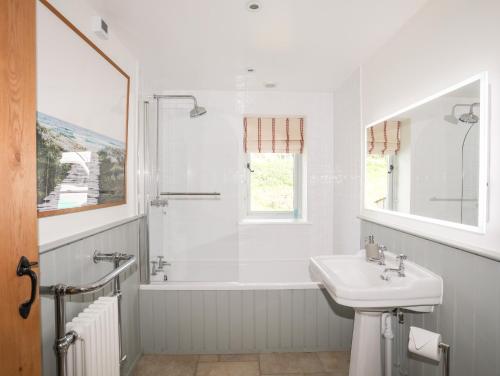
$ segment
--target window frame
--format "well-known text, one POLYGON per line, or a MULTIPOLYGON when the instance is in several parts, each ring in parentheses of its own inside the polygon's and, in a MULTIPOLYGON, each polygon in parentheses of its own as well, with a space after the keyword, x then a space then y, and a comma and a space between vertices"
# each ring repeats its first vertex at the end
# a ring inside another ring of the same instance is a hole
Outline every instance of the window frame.
MULTIPOLYGON (((297 153, 291 153, 294 158, 294 188, 293 192, 294 200, 293 199, 294 209, 291 211, 251 211, 251 176, 252 172, 247 167, 249 163, 251 169, 251 154, 262 154, 260 153, 246 153, 245 162, 245 169, 246 191, 245 198, 246 202, 245 207, 245 218, 254 220, 258 219, 269 220, 299 220, 303 219, 303 203, 302 199, 303 195, 303 154, 297 153)), ((266 153, 270 155, 274 153, 266 153)))

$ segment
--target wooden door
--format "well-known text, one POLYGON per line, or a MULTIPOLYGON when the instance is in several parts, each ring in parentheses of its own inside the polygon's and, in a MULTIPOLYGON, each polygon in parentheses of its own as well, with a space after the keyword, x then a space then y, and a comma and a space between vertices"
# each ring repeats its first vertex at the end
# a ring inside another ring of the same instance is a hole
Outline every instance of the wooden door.
MULTIPOLYGON (((15 273, 22 255, 31 261, 38 261, 36 194, 36 151, 35 30, 35 0, 0 0, 0 198, 0 374, 8 376, 24 375, 29 376, 37 376, 41 375, 40 301, 37 287, 35 284, 36 298, 26 318, 22 318, 20 312, 20 304, 28 300, 32 290, 30 276, 19 276, 15 273)), ((38 275, 38 266, 31 269, 38 275)))

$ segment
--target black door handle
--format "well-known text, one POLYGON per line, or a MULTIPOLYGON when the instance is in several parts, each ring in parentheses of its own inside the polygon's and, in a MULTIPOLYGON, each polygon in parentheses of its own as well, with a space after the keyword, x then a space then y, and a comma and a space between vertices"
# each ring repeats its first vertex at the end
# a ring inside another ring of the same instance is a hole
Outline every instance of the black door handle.
POLYGON ((17 275, 22 276, 29 275, 31 282, 31 290, 30 299, 19 306, 19 313, 24 319, 28 318, 32 304, 33 304, 36 298, 37 284, 37 276, 35 272, 30 268, 38 265, 38 262, 30 262, 29 259, 22 255, 17 268, 17 275))

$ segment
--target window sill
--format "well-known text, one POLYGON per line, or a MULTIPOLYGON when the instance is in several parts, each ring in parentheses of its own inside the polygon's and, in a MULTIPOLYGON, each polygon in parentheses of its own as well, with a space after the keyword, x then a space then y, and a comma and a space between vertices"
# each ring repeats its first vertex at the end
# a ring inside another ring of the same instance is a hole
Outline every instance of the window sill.
POLYGON ((271 219, 255 218, 257 219, 249 218, 245 218, 245 219, 240 220, 239 225, 266 225, 270 224, 287 225, 311 225, 312 223, 306 220, 302 219, 271 219))

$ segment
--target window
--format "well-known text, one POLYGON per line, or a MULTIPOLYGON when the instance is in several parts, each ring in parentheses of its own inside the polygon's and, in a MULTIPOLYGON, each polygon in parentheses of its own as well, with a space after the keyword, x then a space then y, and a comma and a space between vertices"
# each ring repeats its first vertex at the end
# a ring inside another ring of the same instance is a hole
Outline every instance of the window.
POLYGON ((246 155, 246 213, 249 218, 278 219, 296 219, 302 217, 302 156, 304 148, 304 119, 300 117, 288 117, 284 118, 272 117, 265 118, 257 117, 244 117, 244 137, 243 144, 246 155))
POLYGON ((301 165, 302 159, 300 154, 290 153, 249 153, 247 169, 248 180, 247 211, 249 217, 270 218, 299 218, 301 215, 300 205, 301 191, 301 165))
POLYGON ((366 206, 370 208, 393 209, 395 199, 394 194, 396 181, 394 177, 396 173, 395 166, 396 160, 396 156, 392 155, 390 156, 368 155, 366 159, 366 178, 370 185, 370 189, 365 190, 365 200, 366 206))

